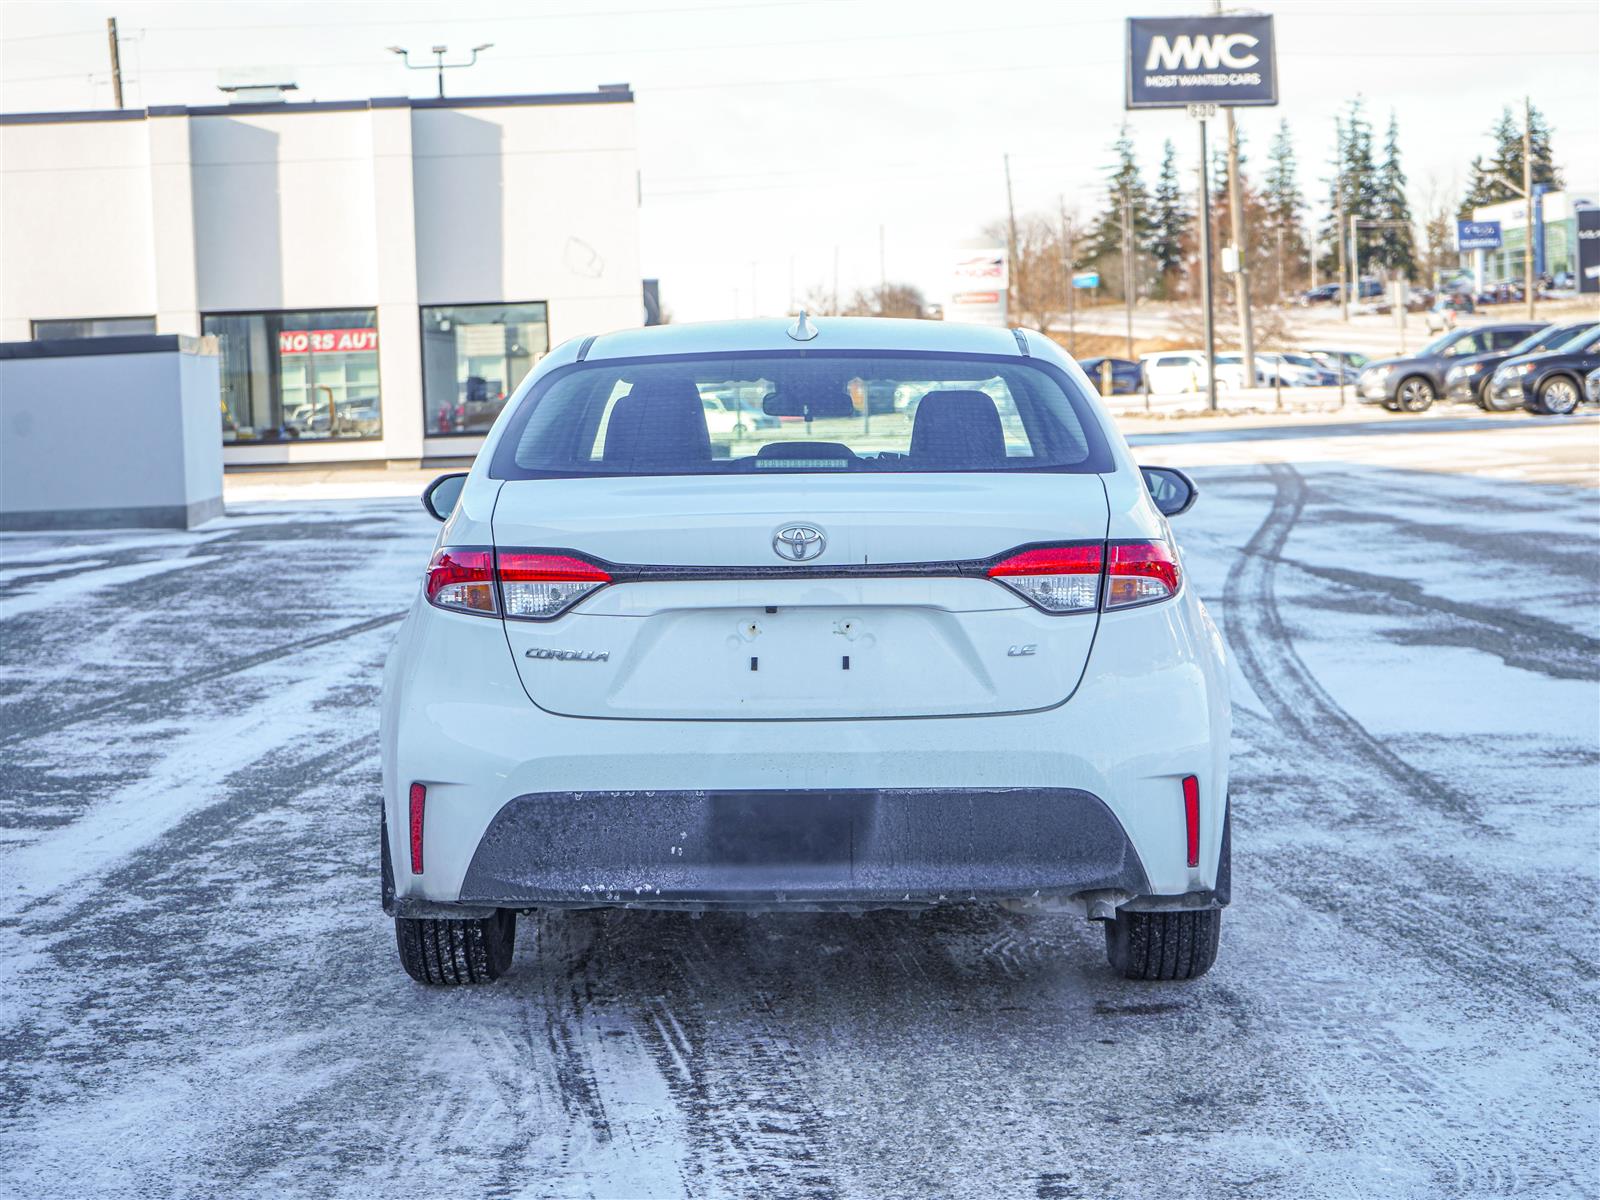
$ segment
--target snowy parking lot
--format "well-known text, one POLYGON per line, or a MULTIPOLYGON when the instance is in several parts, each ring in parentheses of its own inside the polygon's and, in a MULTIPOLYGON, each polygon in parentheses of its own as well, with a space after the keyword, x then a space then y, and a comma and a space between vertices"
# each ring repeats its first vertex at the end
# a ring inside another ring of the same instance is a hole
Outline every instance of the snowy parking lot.
POLYGON ((1176 523, 1192 578, 1222 625, 1235 662, 1234 893, 1215 970, 1194 984, 1134 984, 1111 976, 1096 928, 1079 919, 986 911, 745 917, 620 913, 524 919, 511 976, 487 988, 429 991, 402 974, 377 896, 377 700, 381 663, 438 529, 411 498, 230 500, 229 515, 197 531, 5 536, 0 554, 0 1196, 435 1196, 1490 1197, 1594 1194, 1600 1038, 1596 912, 1600 795, 1600 425, 1593 419, 1391 423, 1378 412, 1332 427, 1172 428, 1142 437, 1144 461, 1195 467, 1202 500, 1176 523))

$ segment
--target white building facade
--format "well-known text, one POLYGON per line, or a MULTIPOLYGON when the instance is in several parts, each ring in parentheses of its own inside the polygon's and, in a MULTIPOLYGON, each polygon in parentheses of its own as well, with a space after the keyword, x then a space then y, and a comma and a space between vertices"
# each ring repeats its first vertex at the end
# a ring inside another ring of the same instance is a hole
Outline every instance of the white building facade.
POLYGON ((638 166, 631 90, 611 86, 588 94, 258 104, 0 116, 0 342, 141 333, 216 335, 220 351, 224 458, 235 465, 470 456, 515 385, 550 346, 569 337, 642 324, 638 228, 638 166))

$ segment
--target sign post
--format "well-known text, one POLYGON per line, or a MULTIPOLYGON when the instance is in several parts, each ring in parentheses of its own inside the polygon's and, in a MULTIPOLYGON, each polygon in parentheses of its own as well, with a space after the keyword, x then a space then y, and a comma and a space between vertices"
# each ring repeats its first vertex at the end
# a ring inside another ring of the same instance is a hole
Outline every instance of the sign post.
MULTIPOLYGON (((1209 170, 1206 121, 1216 117, 1219 107, 1274 106, 1278 101, 1273 18, 1269 15, 1230 15, 1128 19, 1125 107, 1130 110, 1157 108, 1185 108, 1199 126, 1199 224, 1208 408, 1217 409, 1210 217, 1209 170)), ((1246 368, 1253 373, 1253 361, 1246 368)))

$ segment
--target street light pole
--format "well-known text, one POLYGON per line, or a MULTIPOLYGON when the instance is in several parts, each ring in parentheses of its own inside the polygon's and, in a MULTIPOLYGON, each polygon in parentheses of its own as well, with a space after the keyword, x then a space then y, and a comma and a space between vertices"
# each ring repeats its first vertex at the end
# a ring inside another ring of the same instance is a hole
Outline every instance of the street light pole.
POLYGON ((485 43, 472 47, 470 58, 465 62, 446 63, 443 58, 449 48, 443 44, 430 47, 430 52, 436 59, 435 64, 414 64, 410 61, 408 49, 397 46, 391 46, 387 48, 389 52, 401 57, 407 70, 434 70, 437 74, 437 94, 440 99, 445 98, 444 81, 444 71, 450 69, 463 69, 475 65, 479 53, 492 47, 494 43, 485 43))

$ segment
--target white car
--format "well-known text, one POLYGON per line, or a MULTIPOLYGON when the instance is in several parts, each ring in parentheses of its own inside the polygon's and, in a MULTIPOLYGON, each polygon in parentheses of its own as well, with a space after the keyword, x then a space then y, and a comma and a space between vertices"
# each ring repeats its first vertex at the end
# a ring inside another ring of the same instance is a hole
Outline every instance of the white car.
MULTIPOLYGON (((1147 386, 1152 393, 1163 393, 1204 391, 1206 387, 1206 356, 1200 351, 1166 351, 1150 353, 1140 357, 1147 386)), ((1219 368, 1217 382, 1219 388, 1230 386, 1219 368)))
POLYGON ((1104 921, 1110 963, 1132 979, 1191 979, 1210 968, 1230 887, 1228 776, 1230 713, 1223 642, 1188 578, 1168 521, 1193 503, 1195 487, 1180 471, 1138 468, 1081 370, 1048 339, 1030 332, 919 321, 802 318, 636 329, 565 343, 543 358, 497 419, 470 473, 436 479, 423 501, 445 525, 385 668, 382 705, 383 891, 405 969, 419 982, 449 984, 492 980, 509 967, 518 912, 583 908, 848 910, 992 902, 1104 921), (778 425, 735 435, 708 431, 702 396, 733 384, 749 387, 778 425), (916 389, 914 412, 863 413, 851 398, 916 389))

